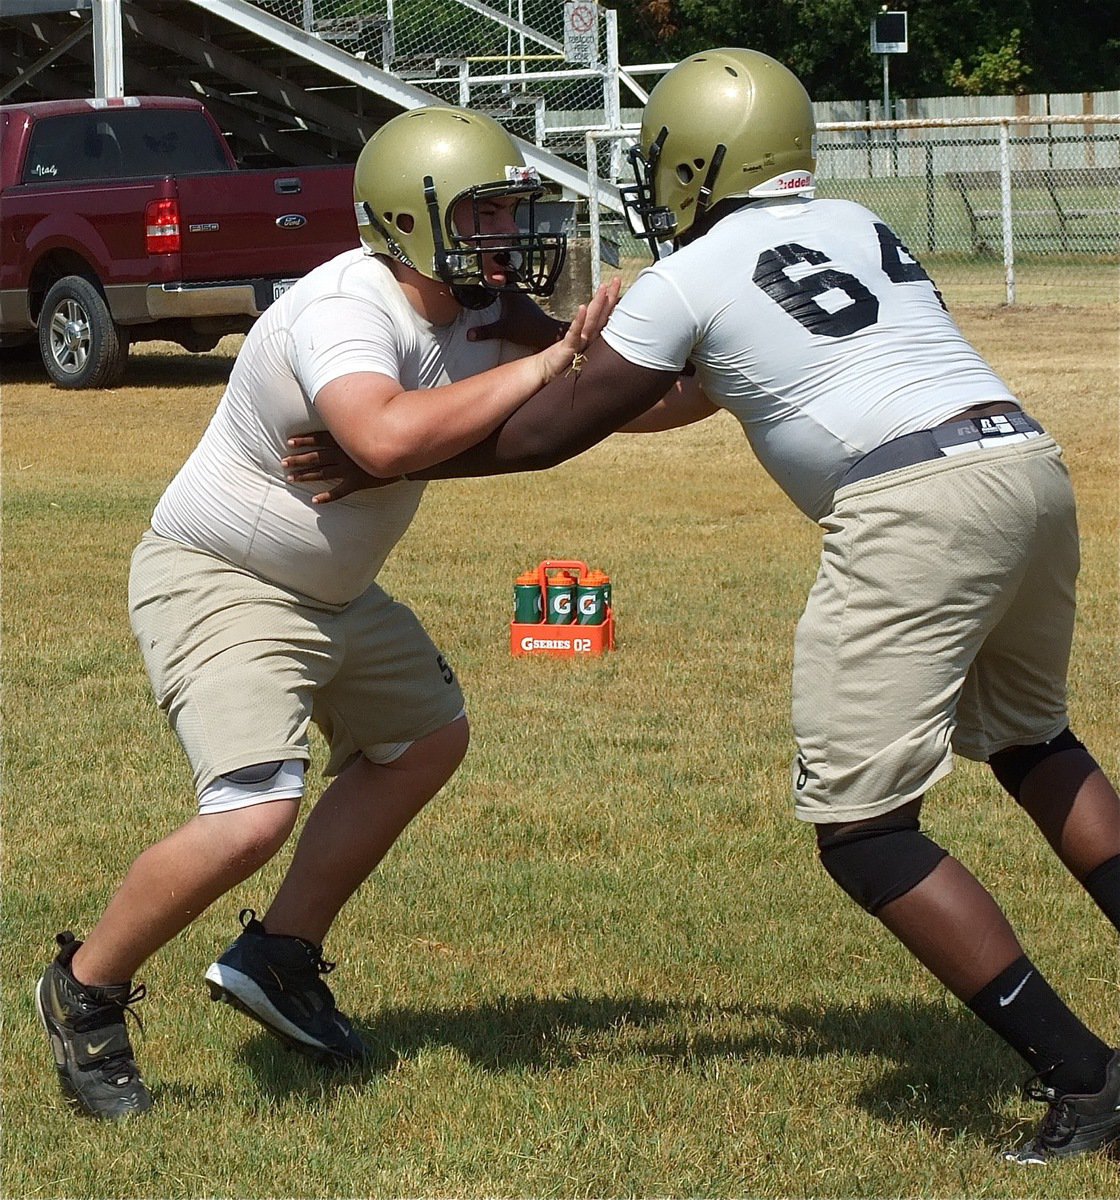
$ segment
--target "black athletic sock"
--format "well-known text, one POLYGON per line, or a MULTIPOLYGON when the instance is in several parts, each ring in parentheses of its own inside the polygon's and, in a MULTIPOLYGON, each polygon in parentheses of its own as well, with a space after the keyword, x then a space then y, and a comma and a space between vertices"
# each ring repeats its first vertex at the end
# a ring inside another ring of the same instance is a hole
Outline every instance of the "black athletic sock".
POLYGON ((1082 882, 1083 887, 1116 928, 1120 932, 1120 854, 1095 867, 1082 882))
POLYGON ((1093 1094, 1104 1086, 1106 1070, 1113 1051, 1076 1017, 1024 954, 968 1001, 968 1007, 1029 1063, 1045 1084, 1060 1093, 1093 1094))

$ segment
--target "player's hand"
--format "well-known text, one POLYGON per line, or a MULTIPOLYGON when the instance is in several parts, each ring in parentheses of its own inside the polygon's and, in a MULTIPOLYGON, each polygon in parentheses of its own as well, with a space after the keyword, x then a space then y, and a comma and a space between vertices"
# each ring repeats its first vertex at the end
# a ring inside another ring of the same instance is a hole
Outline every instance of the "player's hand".
POLYGON ((580 306, 578 311, 561 340, 538 354, 544 378, 541 383, 546 383, 560 374, 578 376, 583 366, 584 353, 588 347, 600 334, 618 301, 620 290, 620 279, 615 279, 599 287, 589 303, 580 306))
POLYGON ((321 504, 340 499, 359 490, 384 486, 399 480, 375 477, 366 472, 351 459, 326 429, 289 438, 286 445, 299 453, 289 454, 280 461, 290 483, 305 483, 329 480, 339 480, 334 486, 313 496, 312 503, 321 504))
POLYGON ((467 331, 468 340, 475 341, 502 339, 535 350, 540 350, 560 340, 565 333, 565 323, 551 317, 525 293, 505 292, 501 294, 501 312, 497 320, 488 324, 474 327, 467 331))

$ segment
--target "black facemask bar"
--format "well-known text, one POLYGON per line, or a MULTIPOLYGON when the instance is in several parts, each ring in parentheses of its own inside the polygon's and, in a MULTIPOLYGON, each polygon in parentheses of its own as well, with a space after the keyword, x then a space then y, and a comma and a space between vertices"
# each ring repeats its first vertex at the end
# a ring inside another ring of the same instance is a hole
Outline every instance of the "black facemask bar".
MULTIPOLYGON (((619 189, 627 219, 635 236, 649 244, 655 263, 660 257, 658 243, 677 239, 678 220, 669 207, 655 203, 653 178, 668 134, 667 127, 663 127, 651 145, 649 159, 643 155, 640 146, 631 147, 628 154, 635 173, 636 183, 619 189)), ((698 194, 693 220, 694 225, 707 210, 726 152, 725 144, 717 144, 698 194)))
POLYGON ((435 250, 435 268, 439 278, 450 286, 459 301, 468 307, 485 307, 501 291, 514 291, 546 296, 553 292, 566 257, 566 234, 537 233, 535 200, 542 194, 539 185, 502 182, 480 185, 455 198, 448 207, 449 212, 464 195, 471 196, 474 230, 479 229, 479 202, 498 197, 521 196, 524 202, 518 206, 519 231, 516 235, 450 234, 450 247, 446 244, 433 180, 429 176, 425 180, 425 199, 431 223, 435 250), (485 280, 484 255, 496 258, 506 271, 506 284, 497 287, 485 280))
POLYGON ((639 145, 632 146, 627 153, 635 176, 635 184, 619 188, 624 211, 632 233, 635 237, 648 243, 655 263, 661 257, 658 244, 673 239, 677 224, 676 217, 667 206, 655 204, 653 177, 669 130, 663 127, 651 145, 648 160, 644 155, 639 145))

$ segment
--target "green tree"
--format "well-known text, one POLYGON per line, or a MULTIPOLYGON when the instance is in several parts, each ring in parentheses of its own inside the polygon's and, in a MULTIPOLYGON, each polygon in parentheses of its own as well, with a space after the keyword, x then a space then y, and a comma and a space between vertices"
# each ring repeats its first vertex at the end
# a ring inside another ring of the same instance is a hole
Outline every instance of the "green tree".
MULTIPOLYGON (((898 96, 936 96, 964 86, 946 82, 956 76, 983 95, 1018 90, 1029 75, 1031 88, 1041 91, 1120 90, 1120 0, 901 0, 890 8, 909 12, 909 53, 891 56, 891 92, 898 96), (1015 54, 1005 55, 1014 31, 1019 31, 1015 54)), ((869 28, 882 5, 871 0, 760 0, 750 5, 738 0, 617 0, 622 61, 676 61, 691 53, 717 45, 745 45, 774 55, 798 73, 815 99, 858 99, 878 95, 883 63, 870 50, 869 28)))
POLYGON ((1033 0, 1034 23, 1032 29, 1024 29, 1024 58, 1032 67, 1031 90, 1051 92, 1103 91, 1120 89, 1120 4, 1115 0, 1033 0))
POLYGON ((969 95, 984 95, 1022 93, 1026 91, 1025 77, 1031 74, 1031 68, 1023 63, 1020 56, 1021 44, 1021 31, 1014 28, 1005 44, 993 50, 981 50, 976 57, 976 65, 971 73, 967 73, 961 60, 956 59, 947 73, 946 80, 950 87, 969 95))

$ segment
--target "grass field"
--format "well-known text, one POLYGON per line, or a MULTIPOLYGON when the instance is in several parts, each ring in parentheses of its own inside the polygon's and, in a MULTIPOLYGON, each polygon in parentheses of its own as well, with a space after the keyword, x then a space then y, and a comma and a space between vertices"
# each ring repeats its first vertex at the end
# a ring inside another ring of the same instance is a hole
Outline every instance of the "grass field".
MULTIPOLYGON (((342 914, 327 943, 336 993, 378 1055, 367 1073, 335 1079, 284 1053, 247 1021, 208 1001, 201 973, 235 932, 240 907, 265 907, 287 855, 217 904, 145 967, 144 1035, 134 1040, 158 1108, 145 1120, 110 1128, 76 1118, 63 1107, 31 994, 59 929, 88 930, 130 859, 194 810, 184 761, 152 703, 124 611, 128 557, 163 486, 193 445, 219 397, 235 343, 194 358, 151 346, 135 356, 126 386, 112 392, 68 393, 46 387, 30 369, 3 386, 3 1180, 3 1197, 742 1196, 771 1197, 1116 1197, 1120 1166, 1099 1159, 1013 1172, 992 1151, 1033 1128, 1041 1109, 1018 1098, 1025 1066, 827 880, 789 806, 789 670, 793 628, 815 569, 819 532, 783 499, 751 458, 730 418, 653 438, 616 437, 549 474, 436 484, 383 576, 389 589, 415 607, 461 674, 475 738, 466 765, 342 914), (613 577, 619 649, 589 662, 510 658, 507 625, 513 576, 545 557, 578 557, 613 577)), ((958 311, 967 332, 1065 447, 1080 499, 1084 560, 1071 698, 1075 729, 1119 776, 1117 311, 1111 306, 958 311)), ((927 803, 927 827, 995 890, 1039 966, 1101 1035, 1120 1043, 1118 939, 980 767, 963 762, 927 803)))

